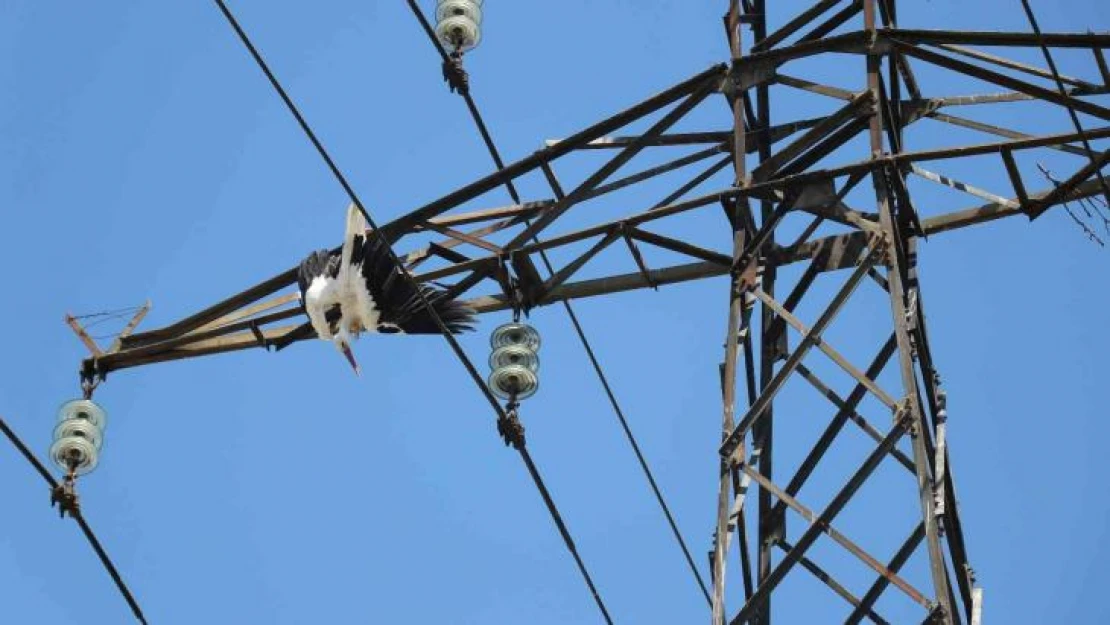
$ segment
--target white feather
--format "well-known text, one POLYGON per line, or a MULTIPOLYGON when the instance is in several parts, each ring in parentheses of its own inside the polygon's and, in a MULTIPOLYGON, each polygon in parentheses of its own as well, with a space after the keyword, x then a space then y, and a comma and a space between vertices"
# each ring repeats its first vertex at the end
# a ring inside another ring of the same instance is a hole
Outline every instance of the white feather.
POLYGON ((365 236, 368 225, 362 214, 352 202, 348 207, 344 240, 342 249, 340 270, 341 274, 350 264, 352 255, 353 241, 356 236, 365 236))
POLYGON ((351 264, 355 236, 367 236, 367 221, 353 203, 348 208, 345 233, 337 276, 333 279, 327 276, 316 276, 305 292, 304 305, 312 326, 320 339, 333 341, 340 349, 356 336, 358 331, 377 332, 381 313, 367 287, 360 267, 351 264), (336 304, 340 305, 341 315, 336 333, 332 334, 325 313, 336 304))
POLYGON ((312 326, 320 339, 330 340, 332 336, 325 314, 328 309, 336 303, 337 291, 335 281, 325 276, 316 276, 305 293, 304 305, 312 326))

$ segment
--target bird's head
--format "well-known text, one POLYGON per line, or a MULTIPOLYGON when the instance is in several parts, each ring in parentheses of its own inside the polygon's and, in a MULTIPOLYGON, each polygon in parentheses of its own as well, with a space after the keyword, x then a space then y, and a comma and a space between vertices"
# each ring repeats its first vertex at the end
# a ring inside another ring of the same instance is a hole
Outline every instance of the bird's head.
POLYGON ((334 336, 333 341, 338 350, 344 355, 354 371, 356 375, 360 375, 360 368, 352 352, 350 344, 350 336, 346 331, 341 331, 334 336))

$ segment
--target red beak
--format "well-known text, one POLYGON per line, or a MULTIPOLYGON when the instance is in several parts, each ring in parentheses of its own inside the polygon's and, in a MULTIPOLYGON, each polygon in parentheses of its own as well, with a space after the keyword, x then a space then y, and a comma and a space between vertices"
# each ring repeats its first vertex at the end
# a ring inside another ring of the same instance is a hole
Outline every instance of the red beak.
POLYGON ((360 368, 355 359, 349 345, 345 343, 341 345, 341 349, 344 355, 348 361, 354 371, 356 375, 360 375, 360 368))

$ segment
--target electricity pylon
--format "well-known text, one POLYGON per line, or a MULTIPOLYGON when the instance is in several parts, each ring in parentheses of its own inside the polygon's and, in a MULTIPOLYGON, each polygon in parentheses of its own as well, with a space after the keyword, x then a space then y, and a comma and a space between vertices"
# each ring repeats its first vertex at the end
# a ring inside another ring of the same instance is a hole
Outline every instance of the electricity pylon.
MULTIPOLYGON (((706 369, 721 377, 723 407, 716 526, 710 551, 713 623, 772 623, 776 592, 790 576, 814 575, 845 601, 846 622, 885 621, 875 604, 888 590, 919 606, 923 622, 978 623, 982 602, 963 535, 946 438, 945 390, 929 345, 917 250, 924 238, 1013 216, 1035 219, 1054 206, 1110 196, 1101 172, 1110 154, 1091 145, 1110 136, 1110 126, 1082 129, 1078 119, 1110 120, 1110 110, 1096 100, 1110 89, 1110 72, 1103 56, 1110 35, 1083 33, 970 32, 904 29, 897 22, 896 0, 822 0, 770 28, 765 0, 731 1, 724 19, 732 57, 620 112, 381 226, 419 281, 441 283, 480 312, 527 310, 557 302, 708 278, 727 277, 729 302, 723 363, 706 369), (900 548, 882 558, 869 554, 865 530, 837 520, 880 470, 904 475, 886 490, 869 523, 913 515, 900 548), (774 456, 776 440, 796 436, 782 407, 784 387, 804 381, 830 401, 830 417, 801 460, 791 464, 774 456), (674 192, 618 219, 548 237, 572 208, 609 202, 618 191, 662 176, 676 179, 674 192), (833 345, 825 333, 849 303, 859 300, 887 321, 886 339, 870 353, 855 340, 833 345), (815 508, 805 503, 814 476, 828 471, 822 463, 844 443, 846 427, 872 440, 867 454, 815 508), (1071 113, 1075 131, 1050 134, 985 122, 992 107, 1024 102, 1071 113), (1083 79, 1008 58, 982 48, 1072 49, 1089 51, 1098 77, 1083 79), (525 174, 545 176, 552 195, 513 205, 481 210, 461 208, 525 174), (850 554, 833 566, 857 559, 875 575, 869 587, 854 591, 814 557, 811 548, 822 536, 850 554), (726 125, 697 132, 672 132, 690 113, 721 95, 732 113, 726 125), (554 167, 588 149, 612 155, 581 182, 565 188, 554 167), (910 190, 921 184, 943 185, 978 203, 963 209, 915 205, 910 190), (1034 157, 1044 153, 1059 154, 1071 168, 1037 190, 1027 186, 1034 157), (1013 190, 997 194, 960 181, 953 170, 977 171, 993 167, 1007 175, 1013 190), (795 313, 813 285, 827 282, 834 294, 808 323, 795 313), (627 271, 591 273, 598 255, 614 246, 627 248, 627 271), (643 153, 693 149, 671 160, 612 178, 643 153), (812 357, 821 351, 825 368, 843 371, 855 386, 839 395, 812 357), (554 249, 572 257, 545 277, 537 268, 536 255, 554 249), (931 93, 921 74, 944 87, 986 85, 995 92, 931 93), (810 112, 780 120, 783 95, 798 95, 810 112), (837 57, 837 75, 805 76, 814 59, 837 57), (692 237, 684 220, 710 213, 717 226, 692 237), (933 130, 927 149, 909 149, 921 125, 933 130), (865 400, 881 407, 888 418, 867 420, 859 408, 865 400), (925 558, 919 574, 904 568, 918 553, 925 558), (951 112, 965 107, 989 113, 968 118, 951 112), (982 136, 981 143, 956 144, 971 132, 982 136), (739 573, 727 575, 733 553, 738 555, 739 573), (646 129, 615 134, 638 123, 646 129)), ((137 321, 106 351, 92 343, 81 374, 91 382, 123 368, 257 347, 279 350, 314 335, 296 300, 294 268, 168 326, 133 334, 137 321)))

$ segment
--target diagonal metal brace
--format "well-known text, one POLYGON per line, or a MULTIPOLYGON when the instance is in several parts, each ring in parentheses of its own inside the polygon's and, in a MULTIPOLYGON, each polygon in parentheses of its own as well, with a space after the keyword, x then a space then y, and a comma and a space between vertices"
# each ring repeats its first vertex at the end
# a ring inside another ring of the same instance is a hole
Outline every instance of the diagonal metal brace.
POLYGON ((880 243, 869 249, 867 254, 826 310, 811 329, 803 338, 798 347, 790 356, 749 409, 747 413, 736 427, 723 442, 720 448, 721 457, 729 458, 740 445, 745 435, 755 423, 765 412, 774 398, 811 348, 816 344, 820 336, 835 317, 880 255, 885 246, 880 243))

